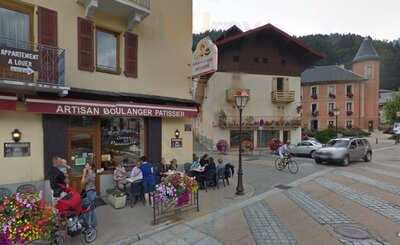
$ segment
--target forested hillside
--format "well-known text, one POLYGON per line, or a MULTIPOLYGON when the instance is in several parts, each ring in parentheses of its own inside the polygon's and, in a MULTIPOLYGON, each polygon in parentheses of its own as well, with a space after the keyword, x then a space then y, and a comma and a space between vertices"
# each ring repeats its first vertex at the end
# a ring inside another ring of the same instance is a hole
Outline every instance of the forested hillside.
MULTIPOLYGON (((318 51, 326 54, 327 58, 320 61, 317 65, 345 64, 347 68, 351 68, 351 63, 363 39, 362 36, 354 34, 334 34, 326 35, 316 34, 314 35, 309 35, 298 38, 302 40, 311 47, 318 51)), ((374 45, 382 60, 381 71, 381 88, 388 89, 398 89, 400 86, 400 39, 396 41, 390 41, 374 40, 374 45)), ((214 30, 207 32, 193 35, 193 48, 202 37, 209 35, 214 40, 220 36, 223 32, 222 30, 214 30)))

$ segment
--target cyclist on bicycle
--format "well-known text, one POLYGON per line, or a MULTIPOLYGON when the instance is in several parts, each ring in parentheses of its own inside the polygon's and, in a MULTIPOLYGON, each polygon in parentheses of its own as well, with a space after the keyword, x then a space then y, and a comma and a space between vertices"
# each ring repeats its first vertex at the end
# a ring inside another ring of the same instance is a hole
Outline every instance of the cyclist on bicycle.
POLYGON ((281 145, 278 149, 278 152, 281 160, 285 159, 290 153, 289 149, 290 141, 286 141, 285 144, 281 145))

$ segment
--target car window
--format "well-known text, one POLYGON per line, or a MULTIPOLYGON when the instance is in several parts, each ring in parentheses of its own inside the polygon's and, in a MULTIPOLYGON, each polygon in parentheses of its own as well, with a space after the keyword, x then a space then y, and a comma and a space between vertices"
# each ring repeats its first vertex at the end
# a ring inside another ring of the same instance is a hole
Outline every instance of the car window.
POLYGON ((357 139, 357 144, 360 146, 364 146, 365 145, 363 141, 364 140, 359 139, 358 141, 357 139))
POLYGON ((338 148, 343 147, 347 147, 349 144, 349 140, 339 140, 336 139, 329 141, 327 144, 328 147, 336 147, 338 148))
POLYGON ((350 147, 351 148, 355 149, 356 147, 357 149, 357 145, 356 141, 352 141, 350 147))
POLYGON ((304 146, 311 146, 313 145, 309 142, 304 142, 304 146))

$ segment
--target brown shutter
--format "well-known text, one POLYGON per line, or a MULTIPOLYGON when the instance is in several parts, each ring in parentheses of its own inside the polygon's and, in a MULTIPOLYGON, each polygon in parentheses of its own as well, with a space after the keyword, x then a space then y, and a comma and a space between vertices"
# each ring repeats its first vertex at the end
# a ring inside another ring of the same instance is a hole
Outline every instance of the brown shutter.
POLYGON ((81 70, 92 72, 94 71, 94 26, 92 21, 78 17, 78 68, 81 70))
POLYGON ((58 79, 58 35, 57 24, 58 26, 57 17, 57 12, 52 10, 41 7, 38 7, 38 41, 39 43, 38 48, 40 56, 39 80, 46 83, 57 83, 58 79))
POLYGON ((139 77, 138 76, 138 39, 137 35, 130 33, 126 32, 125 35, 125 76, 135 78, 139 77))

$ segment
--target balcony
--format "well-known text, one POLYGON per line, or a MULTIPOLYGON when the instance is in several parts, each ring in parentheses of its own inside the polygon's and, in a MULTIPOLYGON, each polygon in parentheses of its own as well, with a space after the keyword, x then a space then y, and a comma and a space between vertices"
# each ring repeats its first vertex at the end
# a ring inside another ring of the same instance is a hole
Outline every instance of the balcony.
POLYGON ((151 0, 77 0, 85 9, 85 13, 86 17, 92 17, 96 12, 100 12, 120 17, 126 20, 128 30, 132 30, 134 26, 142 22, 151 12, 151 6, 150 4, 151 0))
POLYGON ((295 101, 295 91, 273 91, 271 94, 272 102, 275 103, 291 103, 295 101))
MULTIPOLYGON (((301 127, 301 117, 291 117, 287 116, 283 117, 265 116, 244 116, 242 120, 242 127, 246 129, 251 129, 255 130, 264 129, 268 129, 297 128, 301 127)), ((216 122, 212 124, 215 127, 219 127, 223 129, 239 129, 239 116, 226 116, 218 115, 216 122)))
POLYGON ((36 91, 58 93, 65 96, 68 92, 69 88, 65 87, 65 50, 60 48, 27 42, 23 42, 0 37, 0 87, 6 89, 28 91, 36 91))

